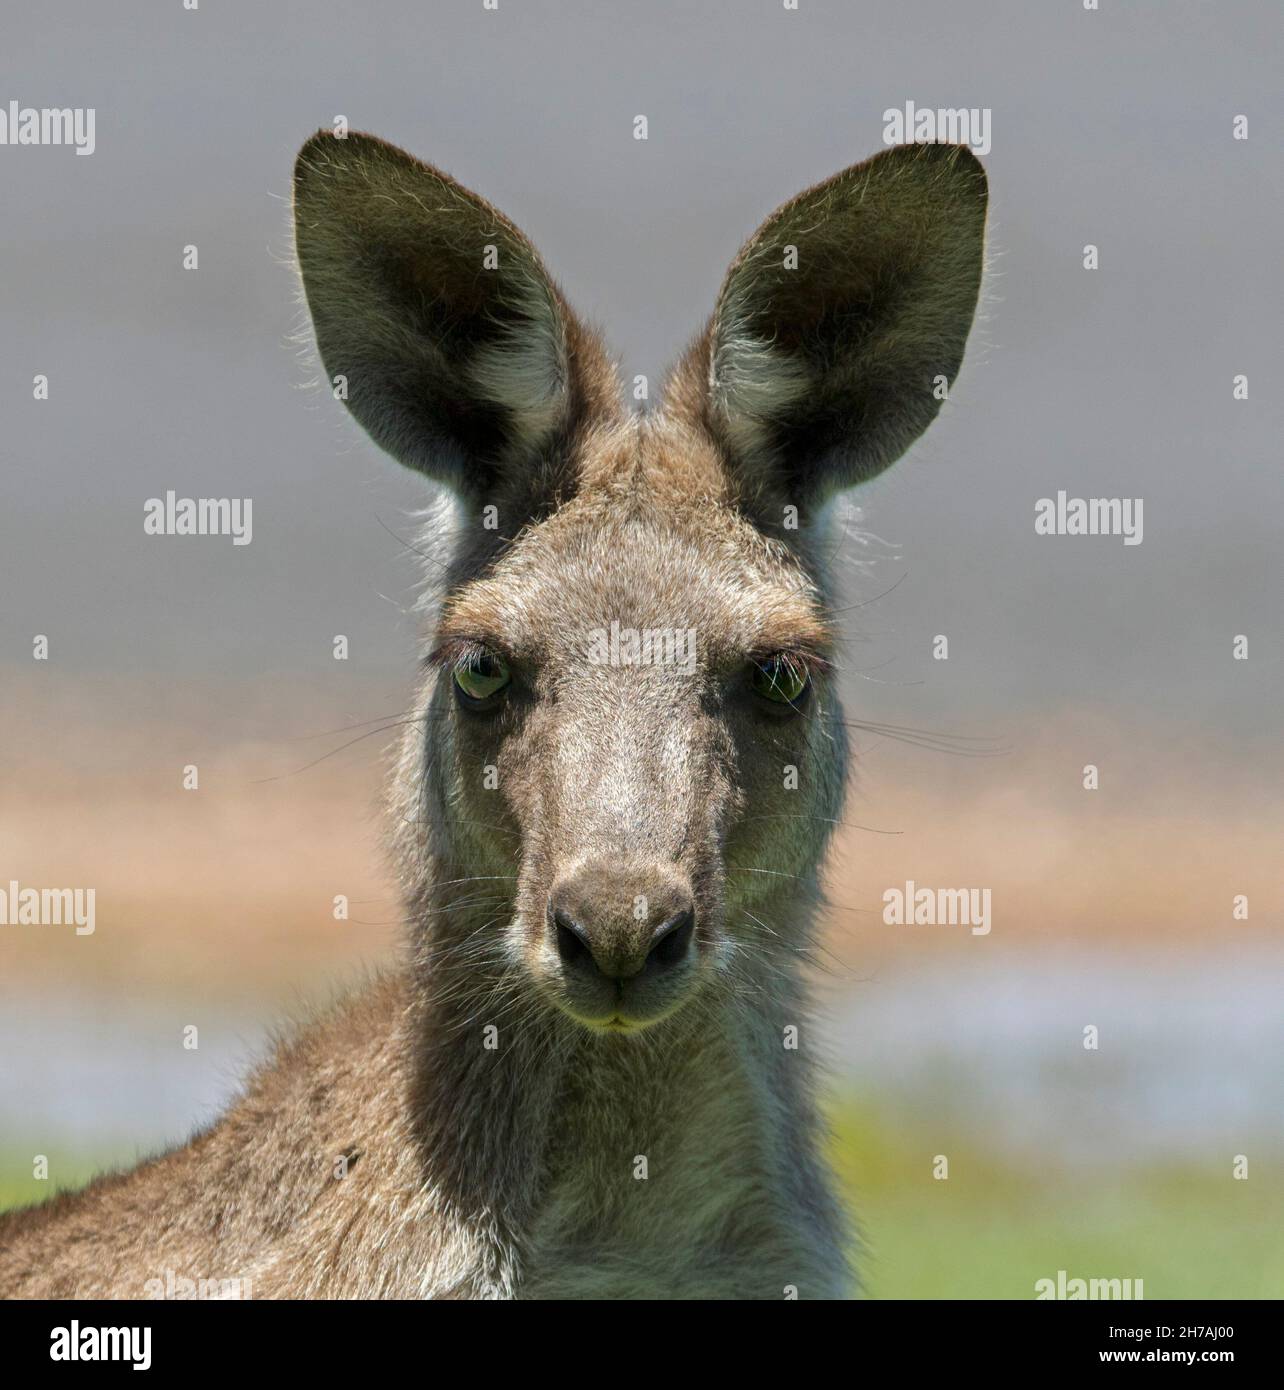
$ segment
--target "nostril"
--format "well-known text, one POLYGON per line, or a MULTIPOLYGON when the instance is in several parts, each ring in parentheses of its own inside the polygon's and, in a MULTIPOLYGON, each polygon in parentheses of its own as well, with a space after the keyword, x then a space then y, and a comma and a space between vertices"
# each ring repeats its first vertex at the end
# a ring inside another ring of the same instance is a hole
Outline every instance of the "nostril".
POLYGON ((571 964, 591 955, 586 931, 582 926, 561 909, 555 909, 552 914, 557 948, 560 959, 566 964, 571 964))
POLYGON ((646 963, 660 969, 668 969, 680 963, 687 955, 694 932, 694 913, 689 909, 667 920, 658 930, 646 963))

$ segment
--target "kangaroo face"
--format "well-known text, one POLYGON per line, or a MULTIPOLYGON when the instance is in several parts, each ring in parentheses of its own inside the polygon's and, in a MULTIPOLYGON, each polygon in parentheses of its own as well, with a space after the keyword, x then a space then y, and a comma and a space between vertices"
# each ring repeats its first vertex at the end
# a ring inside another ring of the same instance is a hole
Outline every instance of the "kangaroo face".
POLYGON ((381 446, 453 491, 461 506, 411 752, 412 866, 431 854, 447 883, 501 885, 480 898, 487 916, 460 928, 444 906, 415 901, 419 930, 445 968, 495 960, 539 997, 595 1031, 633 1032, 666 1018, 708 989, 753 987, 759 962, 774 949, 800 950, 789 905, 814 894, 816 869, 841 806, 846 743, 831 676, 835 655, 819 536, 826 502, 892 463, 931 421, 960 365, 981 279, 986 195, 983 170, 963 147, 894 148, 785 204, 752 238, 728 271, 712 320, 671 377, 658 413, 629 417, 600 344, 577 321, 526 239, 496 211, 444 175, 372 137, 321 134, 304 146, 295 174, 296 245, 320 355, 337 393, 381 446))
POLYGON ((649 494, 645 462, 658 443, 643 430, 628 430, 618 448, 638 474, 635 500, 622 509, 608 496, 582 495, 523 535, 487 574, 451 595, 439 628, 432 664, 442 672, 430 708, 450 726, 461 816, 492 826, 489 861, 517 860, 517 893, 508 946, 552 1000, 587 1025, 624 1030, 658 1020, 681 1005, 711 972, 736 972, 738 950, 752 949, 771 930, 753 910, 786 884, 803 889, 813 867, 813 833, 799 836, 789 818, 815 816, 822 831, 837 813, 843 742, 827 674, 831 656, 820 596, 802 564, 782 545, 772 545, 728 508, 705 498, 665 512, 649 494), (813 789, 803 810, 796 790, 803 780, 813 789), (478 769, 497 769, 490 789, 478 769))

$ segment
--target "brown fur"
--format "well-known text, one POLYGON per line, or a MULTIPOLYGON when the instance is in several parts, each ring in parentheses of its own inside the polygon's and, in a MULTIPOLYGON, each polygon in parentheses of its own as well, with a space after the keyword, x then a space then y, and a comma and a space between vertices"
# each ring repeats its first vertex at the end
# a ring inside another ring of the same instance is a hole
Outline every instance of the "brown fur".
POLYGON ((182 1149, 0 1221, 0 1292, 28 1295, 141 1296, 167 1276, 245 1280, 253 1297, 829 1297, 849 1291, 849 1239, 822 1166, 804 979, 822 859, 843 799, 846 741, 832 682, 833 626, 822 542, 824 502, 892 461, 936 414, 933 378, 957 373, 981 278, 985 177, 968 152, 943 146, 891 150, 786 204, 732 264, 712 322, 678 368, 658 415, 628 417, 598 341, 578 323, 520 231, 450 178, 369 136, 305 145, 296 174, 296 230, 304 283, 327 376, 346 378, 351 411, 380 444, 455 493, 460 535, 434 596, 430 658, 392 787, 392 824, 409 925, 407 964, 283 1044, 222 1121, 182 1149), (694 664, 613 665, 587 658, 594 634, 611 626, 696 631, 694 664), (454 692, 455 670, 479 649, 503 655, 512 684, 482 713, 454 692), (794 711, 752 692, 747 672, 781 651, 811 675, 810 692, 794 711), (780 269, 788 245, 799 248, 798 271, 780 269))

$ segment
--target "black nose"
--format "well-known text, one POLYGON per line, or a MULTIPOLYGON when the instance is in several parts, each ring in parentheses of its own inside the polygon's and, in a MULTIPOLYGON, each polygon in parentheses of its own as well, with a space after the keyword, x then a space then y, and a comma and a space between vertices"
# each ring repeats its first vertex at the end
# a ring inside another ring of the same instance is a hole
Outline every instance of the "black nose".
POLYGON ((691 907, 680 910, 667 918, 643 941, 634 934, 624 940, 615 932, 595 932, 564 909, 550 904, 552 922, 559 958, 568 968, 593 972, 612 980, 659 975, 681 964, 689 954, 694 932, 695 916, 691 907))

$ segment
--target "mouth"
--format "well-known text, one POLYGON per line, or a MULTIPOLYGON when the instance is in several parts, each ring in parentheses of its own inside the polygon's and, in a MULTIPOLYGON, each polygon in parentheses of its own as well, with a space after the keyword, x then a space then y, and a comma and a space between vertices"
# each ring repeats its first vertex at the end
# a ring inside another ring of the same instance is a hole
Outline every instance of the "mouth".
POLYGON ((534 972, 536 987, 553 1008, 593 1035, 630 1036, 647 1032, 682 1011, 695 996, 700 972, 692 965, 659 981, 642 978, 619 980, 578 978, 568 973, 563 962, 545 958, 534 972))
POLYGON ((661 1019, 664 1015, 653 1018, 643 1019, 631 1018, 617 1013, 605 1018, 590 1018, 577 1013, 570 1013, 573 1018, 591 1031, 604 1034, 621 1035, 640 1033, 661 1019))
POLYGON ((637 1016, 616 1011, 606 1015, 594 1015, 581 1011, 563 997, 557 1000, 560 1010, 590 1032, 602 1035, 623 1036, 640 1034, 665 1020, 678 1010, 680 1004, 650 1016, 637 1016))

